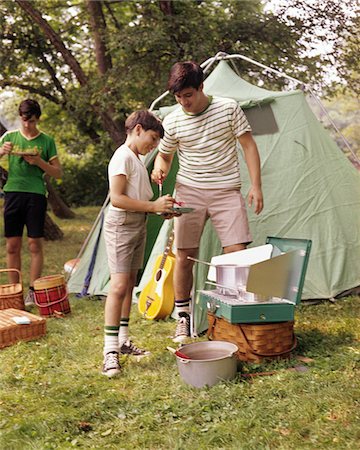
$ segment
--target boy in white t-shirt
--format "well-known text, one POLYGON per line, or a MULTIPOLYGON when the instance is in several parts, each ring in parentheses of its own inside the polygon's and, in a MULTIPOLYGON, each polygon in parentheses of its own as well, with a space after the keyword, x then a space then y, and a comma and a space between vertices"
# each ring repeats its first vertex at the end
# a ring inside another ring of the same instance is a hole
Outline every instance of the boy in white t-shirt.
POLYGON ((143 110, 134 112, 126 119, 125 126, 127 137, 126 142, 116 150, 109 163, 108 172, 111 203, 104 224, 105 241, 110 272, 110 289, 105 303, 104 346, 104 358, 102 374, 111 377, 120 373, 119 354, 130 354, 139 357, 149 355, 147 351, 137 348, 130 340, 128 334, 128 327, 132 296, 132 292, 135 285, 138 270, 142 267, 145 248, 147 213, 164 213, 172 217, 171 211, 175 200, 168 194, 152 201, 153 194, 146 168, 138 155, 145 155, 156 148, 164 133, 161 123, 151 112, 143 110))

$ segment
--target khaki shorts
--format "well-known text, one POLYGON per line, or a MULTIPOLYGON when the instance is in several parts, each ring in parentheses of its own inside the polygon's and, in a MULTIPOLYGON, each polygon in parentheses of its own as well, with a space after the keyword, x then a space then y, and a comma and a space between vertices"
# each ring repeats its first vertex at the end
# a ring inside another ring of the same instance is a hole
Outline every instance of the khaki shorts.
POLYGON ((104 221, 104 236, 106 247, 109 269, 111 274, 118 273, 127 273, 136 271, 142 268, 145 249, 147 215, 143 213, 124 211, 119 211, 109 210, 104 221))
POLYGON ((251 242, 252 238, 249 229, 248 221, 245 203, 244 199, 239 189, 200 189, 176 183, 176 199, 185 203, 184 206, 196 208, 194 212, 186 213, 179 217, 175 218, 175 224, 174 226, 176 247, 180 249, 198 248, 201 236, 207 219, 210 218, 223 247, 239 244, 247 244, 251 242))

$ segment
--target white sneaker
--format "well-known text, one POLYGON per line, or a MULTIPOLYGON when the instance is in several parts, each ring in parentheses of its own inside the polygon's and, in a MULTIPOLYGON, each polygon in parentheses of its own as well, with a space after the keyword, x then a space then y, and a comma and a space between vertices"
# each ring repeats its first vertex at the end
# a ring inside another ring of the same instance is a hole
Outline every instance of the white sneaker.
POLYGON ((184 312, 180 312, 182 313, 179 313, 179 318, 176 329, 174 339, 173 337, 173 342, 179 342, 181 343, 186 341, 190 336, 190 315, 184 312))
POLYGON ((116 352, 109 352, 104 356, 104 360, 103 365, 102 374, 110 378, 115 376, 119 374, 120 373, 119 354, 116 352))
POLYGON ((35 295, 34 290, 30 289, 29 290, 26 296, 24 302, 26 307, 27 306, 31 306, 35 305, 35 295))
POLYGON ((130 355, 135 356, 139 358, 150 355, 150 351, 144 350, 146 349, 141 349, 137 347, 129 340, 128 340, 121 346, 120 350, 120 354, 123 355, 130 355))

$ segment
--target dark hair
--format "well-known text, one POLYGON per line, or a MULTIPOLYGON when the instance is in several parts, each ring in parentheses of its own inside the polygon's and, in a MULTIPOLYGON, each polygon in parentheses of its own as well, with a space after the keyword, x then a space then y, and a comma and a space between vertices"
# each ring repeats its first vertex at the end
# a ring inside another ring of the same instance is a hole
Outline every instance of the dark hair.
POLYGON ((164 129, 160 121, 154 114, 147 110, 141 110, 131 113, 125 122, 125 128, 127 135, 134 129, 137 124, 140 124, 145 131, 150 130, 157 132, 161 139, 164 135, 164 129))
POLYGON ((168 82, 168 90, 173 94, 174 94, 186 88, 192 87, 198 89, 204 80, 204 74, 202 68, 196 63, 192 61, 187 61, 183 62, 178 62, 173 65, 170 71, 168 82))
POLYGON ((25 119, 25 120, 29 120, 33 115, 37 118, 40 118, 41 114, 41 109, 39 103, 35 100, 31 99, 27 99, 25 100, 24 100, 20 103, 18 111, 19 111, 19 115, 25 119))

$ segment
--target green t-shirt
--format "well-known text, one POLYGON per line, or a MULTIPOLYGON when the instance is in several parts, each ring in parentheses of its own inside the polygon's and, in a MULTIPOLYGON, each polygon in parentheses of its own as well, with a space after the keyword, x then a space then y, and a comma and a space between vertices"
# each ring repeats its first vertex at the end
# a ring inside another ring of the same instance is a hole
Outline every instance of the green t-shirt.
MULTIPOLYGON (((25 192, 42 194, 46 195, 46 188, 44 180, 44 171, 37 166, 28 164, 21 155, 8 154, 9 162, 8 178, 6 183, 3 188, 4 192, 25 192)), ((53 138, 42 132, 37 136, 31 139, 24 137, 18 129, 14 131, 7 132, 0 138, 0 146, 9 141, 13 143, 13 147, 12 152, 22 152, 31 150, 36 150, 44 161, 48 162, 58 156, 56 146, 53 138)))

